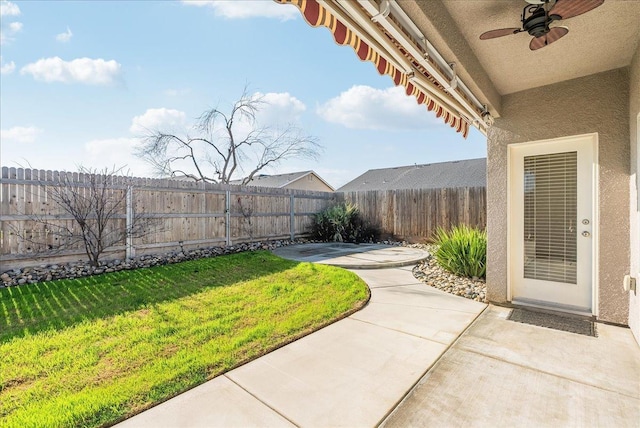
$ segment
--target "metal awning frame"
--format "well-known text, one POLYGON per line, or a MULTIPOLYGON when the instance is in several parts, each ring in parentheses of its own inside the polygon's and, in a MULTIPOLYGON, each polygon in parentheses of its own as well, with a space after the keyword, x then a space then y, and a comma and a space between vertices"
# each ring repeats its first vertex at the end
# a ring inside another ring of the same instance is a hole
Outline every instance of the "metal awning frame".
MULTIPOLYGON (((461 108, 458 113, 471 119, 473 125, 477 127, 485 135, 486 129, 492 124, 493 120, 486 106, 482 104, 456 73, 455 64, 447 62, 400 7, 396 0, 383 0, 379 3, 375 0, 358 0, 358 4, 370 14, 370 29, 378 23, 401 44, 416 61, 427 70, 432 77, 459 103, 461 108)), ((337 2, 342 6, 346 6, 350 2, 337 2)))

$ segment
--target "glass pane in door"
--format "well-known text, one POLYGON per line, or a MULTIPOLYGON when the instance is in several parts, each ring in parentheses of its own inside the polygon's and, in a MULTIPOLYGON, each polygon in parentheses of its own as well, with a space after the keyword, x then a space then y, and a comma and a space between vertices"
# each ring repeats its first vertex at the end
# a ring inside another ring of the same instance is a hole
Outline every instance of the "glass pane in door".
POLYGON ((576 284, 577 204, 577 152, 572 152, 548 154, 524 157, 524 278, 576 284))

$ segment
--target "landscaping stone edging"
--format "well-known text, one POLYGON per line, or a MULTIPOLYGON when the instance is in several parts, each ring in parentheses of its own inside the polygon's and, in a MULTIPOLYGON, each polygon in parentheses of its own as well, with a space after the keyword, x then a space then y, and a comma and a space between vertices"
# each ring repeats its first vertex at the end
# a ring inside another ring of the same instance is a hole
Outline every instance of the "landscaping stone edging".
MULTIPOLYGON (((268 250, 290 245, 321 242, 315 240, 297 239, 295 240, 280 240, 264 242, 244 243, 223 247, 212 247, 190 250, 183 252, 170 252, 162 254, 144 255, 126 260, 117 259, 101 262, 100 266, 95 267, 84 261, 55 264, 44 264, 5 271, 0 276, 0 288, 3 288, 59 279, 71 279, 125 270, 144 268, 236 253, 247 251, 268 250)), ((413 273, 416 278, 425 284, 449 293, 482 302, 486 302, 486 285, 484 280, 475 280, 455 275, 445 270, 438 265, 433 257, 429 258, 417 264, 413 269, 413 273)), ((433 253, 433 246, 424 244, 410 244, 406 242, 385 240, 377 243, 387 245, 426 249, 429 253, 433 253)))
MULTIPOLYGON (((323 241, 311 240, 302 238, 293 240, 281 240, 238 244, 229 246, 210 247, 185 251, 176 251, 159 254, 143 255, 130 259, 121 260, 119 259, 102 261, 99 266, 92 266, 86 261, 79 261, 66 263, 48 264, 43 264, 8 270, 0 274, 0 288, 4 288, 60 279, 71 279, 96 275, 124 270, 128 270, 177 263, 185 261, 249 251, 270 250, 284 246, 309 243, 317 243, 323 241)), ((411 246, 405 242, 389 241, 382 241, 381 244, 400 246, 404 245, 411 246)))
POLYGON ((96 275, 124 270, 128 270, 177 263, 185 261, 249 251, 270 250, 283 246, 311 242, 303 239, 296 240, 280 240, 267 242, 245 243, 223 247, 212 247, 183 251, 177 251, 161 254, 143 255, 130 259, 122 260, 118 259, 102 261, 99 266, 91 266, 87 261, 53 264, 45 264, 8 270, 0 274, 0 288, 3 288, 59 279, 71 279, 96 275))
MULTIPOLYGON (((446 292, 480 302, 486 303, 486 284, 485 280, 458 276, 440 267, 434 257, 430 257, 416 265, 412 271, 414 277, 427 285, 446 292)), ((433 246, 425 245, 424 247, 428 250, 431 255, 434 251, 433 246)))

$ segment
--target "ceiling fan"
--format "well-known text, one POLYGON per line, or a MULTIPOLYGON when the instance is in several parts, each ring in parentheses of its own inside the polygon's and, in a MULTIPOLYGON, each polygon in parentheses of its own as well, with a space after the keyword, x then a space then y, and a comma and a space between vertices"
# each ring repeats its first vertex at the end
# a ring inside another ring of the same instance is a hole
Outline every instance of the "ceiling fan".
POLYGON ((488 31, 479 36, 481 40, 486 40, 518 33, 526 31, 533 37, 528 47, 533 51, 544 47, 556 41, 568 33, 568 28, 562 26, 550 27, 552 22, 577 16, 583 14, 592 10, 603 4, 605 0, 556 0, 554 5, 549 9, 550 0, 524 0, 528 3, 523 9, 521 17, 522 28, 505 28, 488 31))

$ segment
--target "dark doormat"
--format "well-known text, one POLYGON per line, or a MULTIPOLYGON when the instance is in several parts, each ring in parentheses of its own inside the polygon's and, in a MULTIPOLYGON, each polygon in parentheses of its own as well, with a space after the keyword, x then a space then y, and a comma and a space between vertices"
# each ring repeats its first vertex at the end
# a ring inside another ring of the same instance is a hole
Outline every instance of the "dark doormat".
POLYGON ((597 330, 594 322, 589 320, 578 318, 528 310, 524 310, 519 308, 514 308, 507 319, 513 321, 542 327, 569 332, 588 336, 597 337, 597 330))

